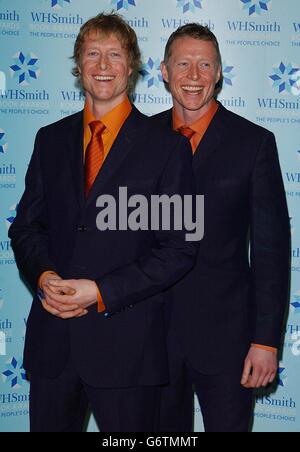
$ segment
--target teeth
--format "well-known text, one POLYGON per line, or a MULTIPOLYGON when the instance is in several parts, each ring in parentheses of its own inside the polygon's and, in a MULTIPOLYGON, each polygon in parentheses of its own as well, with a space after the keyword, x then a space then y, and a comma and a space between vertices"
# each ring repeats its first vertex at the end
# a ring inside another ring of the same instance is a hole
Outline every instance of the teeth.
POLYGON ((182 86, 182 89, 186 91, 193 92, 198 92, 203 90, 203 87, 189 86, 182 86))
POLYGON ((112 76, 94 76, 94 78, 98 81, 110 81, 114 79, 114 77, 112 76))

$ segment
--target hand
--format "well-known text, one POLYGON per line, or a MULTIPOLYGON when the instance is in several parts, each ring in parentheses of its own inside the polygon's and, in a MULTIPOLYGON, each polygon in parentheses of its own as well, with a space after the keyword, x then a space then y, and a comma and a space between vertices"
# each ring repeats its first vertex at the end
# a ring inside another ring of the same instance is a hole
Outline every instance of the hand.
POLYGON ((258 388, 265 387, 269 384, 273 382, 276 376, 278 368, 278 362, 277 353, 270 351, 265 350, 252 346, 246 358, 245 363, 241 384, 246 388, 258 388))
POLYGON ((55 279, 50 280, 46 289, 46 294, 50 297, 49 305, 55 309, 66 311, 69 306, 68 311, 73 310, 75 307, 80 308, 87 312, 87 308, 97 303, 98 293, 98 288, 95 282, 91 280, 83 279, 76 280, 76 279, 69 280, 55 279), (64 293, 60 294, 66 287, 74 292, 68 295, 64 293))
POLYGON ((59 304, 53 304, 55 303, 52 297, 59 294, 64 296, 69 295, 74 295, 75 289, 65 286, 58 288, 50 288, 49 281, 61 281, 62 279, 60 276, 53 272, 44 274, 39 282, 45 298, 41 302, 43 307, 47 312, 60 318, 65 319, 76 317, 80 317, 87 314, 87 310, 82 308, 75 304, 67 304, 63 303, 59 304))

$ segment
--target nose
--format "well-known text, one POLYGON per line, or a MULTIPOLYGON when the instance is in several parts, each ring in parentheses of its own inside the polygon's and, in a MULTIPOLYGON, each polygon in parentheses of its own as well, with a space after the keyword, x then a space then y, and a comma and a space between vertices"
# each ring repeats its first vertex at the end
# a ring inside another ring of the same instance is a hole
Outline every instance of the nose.
POLYGON ((101 70, 103 71, 107 70, 107 69, 109 66, 109 61, 106 55, 100 55, 99 59, 98 64, 101 70))
POLYGON ((198 68, 198 66, 195 62, 195 64, 191 64, 189 69, 189 73, 188 74, 189 78, 195 81, 199 79, 200 75, 200 72, 198 68))

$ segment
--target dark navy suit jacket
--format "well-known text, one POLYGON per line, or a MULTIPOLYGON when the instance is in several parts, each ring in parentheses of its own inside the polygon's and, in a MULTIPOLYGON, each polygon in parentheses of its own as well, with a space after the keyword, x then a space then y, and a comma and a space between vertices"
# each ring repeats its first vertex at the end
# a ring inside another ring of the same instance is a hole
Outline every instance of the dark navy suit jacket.
POLYGON ((113 195, 117 200, 119 187, 128 187, 128 195, 141 194, 148 197, 152 194, 189 194, 193 193, 192 180, 192 162, 190 146, 187 140, 154 123, 134 108, 124 124, 96 180, 87 200, 84 199, 83 152, 83 114, 80 112, 41 129, 37 135, 33 154, 26 178, 26 189, 18 208, 17 217, 9 231, 18 266, 35 293, 38 277, 46 270, 54 270, 64 278, 85 278, 97 280, 110 318, 97 312, 97 305, 92 306, 85 317, 68 320, 62 320, 46 312, 35 295, 27 326, 24 367, 32 373, 51 378, 59 376, 71 354, 80 375, 89 384, 96 387, 124 387, 167 383, 168 375, 163 307, 167 295, 165 291, 193 267, 197 250, 194 244, 185 241, 185 231, 99 231, 96 226, 96 217, 100 210, 96 208, 96 198, 102 194, 113 195))
MULTIPOLYGON (((227 371, 236 365, 241 366, 252 342, 273 347, 279 347, 283 326, 283 316, 288 299, 290 248, 290 227, 285 195, 274 136, 272 133, 227 110, 221 105, 194 155, 193 164, 198 194, 205 194, 205 238, 201 241, 196 266, 173 290, 173 298, 167 311, 169 326, 176 336, 188 361, 193 368, 205 374, 215 374, 227 371), (251 256, 249 260, 249 238, 251 256)), ((172 128, 172 114, 170 110, 154 116, 152 121, 159 122, 167 128, 172 128)))

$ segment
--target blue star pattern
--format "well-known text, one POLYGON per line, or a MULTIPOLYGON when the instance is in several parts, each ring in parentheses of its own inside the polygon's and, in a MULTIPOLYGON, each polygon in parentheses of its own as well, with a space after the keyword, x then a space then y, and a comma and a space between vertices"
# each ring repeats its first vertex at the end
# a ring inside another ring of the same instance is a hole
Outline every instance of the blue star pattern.
POLYGON ((1 153, 5 154, 7 150, 8 146, 8 145, 5 138, 5 131, 1 129, 0 130, 0 155, 1 153))
POLYGON ((5 219, 5 221, 7 229, 9 229, 15 219, 16 215, 16 211, 18 206, 18 204, 14 204, 16 205, 11 206, 9 210, 11 213, 11 215, 5 219))
POLYGON ((271 0, 265 0, 261 1, 253 0, 239 0, 244 4, 243 9, 248 10, 250 16, 256 13, 256 14, 261 15, 262 11, 263 12, 269 11, 268 6, 271 0))
POLYGON ((294 310, 294 314, 299 315, 300 313, 300 295, 294 295, 294 301, 290 304, 293 306, 294 310))
POLYGON ((2 373, 3 379, 5 383, 9 383, 11 388, 15 388, 16 389, 21 387, 24 380, 25 382, 26 380, 26 374, 21 360, 18 361, 16 358, 12 357, 6 364, 6 370, 2 373))
POLYGON ((51 4, 51 7, 54 9, 59 9, 63 8, 64 4, 66 3, 70 4, 71 2, 71 0, 50 0, 51 4))
POLYGON ((177 8, 181 8, 183 13, 185 13, 189 11, 194 13, 196 10, 196 8, 201 9, 202 9, 202 0, 177 0, 177 8))
POLYGON ((24 55, 23 52, 18 52, 14 57, 14 64, 10 68, 10 72, 12 77, 18 79, 18 83, 22 86, 25 86, 29 84, 31 80, 36 80, 40 75, 40 69, 36 65, 38 58, 32 53, 27 54, 27 56, 24 55))
POLYGON ((233 86, 233 79, 235 76, 236 75, 232 72, 234 68, 234 66, 230 66, 225 63, 227 62, 223 62, 222 64, 222 68, 223 78, 224 85, 233 86))
POLYGON ((140 73, 142 76, 144 81, 146 81, 149 88, 153 86, 159 87, 159 83, 163 83, 163 78, 160 69, 160 60, 158 59, 155 61, 150 57, 147 63, 143 65, 141 70, 140 73))
POLYGON ((285 382, 286 384, 285 380, 287 380, 287 375, 284 373, 285 369, 286 368, 279 367, 278 372, 277 379, 278 377, 278 385, 282 387, 285 387, 285 382))
POLYGON ((281 93, 285 92, 285 91, 289 93, 293 93, 293 89, 299 84, 300 78, 300 68, 295 67, 290 63, 286 66, 282 61, 278 67, 273 68, 274 74, 269 76, 273 83, 273 88, 278 88, 278 92, 281 93))
POLYGON ((116 10, 121 10, 122 8, 128 11, 130 6, 136 6, 136 0, 111 0, 111 5, 115 6, 118 9, 116 10))

